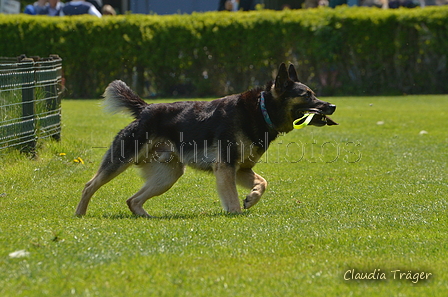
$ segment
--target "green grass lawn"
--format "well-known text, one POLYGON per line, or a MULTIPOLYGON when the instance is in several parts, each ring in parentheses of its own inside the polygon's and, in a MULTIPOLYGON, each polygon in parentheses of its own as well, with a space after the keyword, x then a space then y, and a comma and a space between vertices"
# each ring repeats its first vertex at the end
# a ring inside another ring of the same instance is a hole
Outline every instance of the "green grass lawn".
MULTIPOLYGON (((84 185, 96 171, 102 156, 115 134, 131 120, 128 116, 104 114, 96 101, 63 101, 63 129, 61 142, 46 141, 41 146, 38 160, 31 160, 13 151, 0 153, 0 296, 446 296, 448 289, 448 184, 447 180, 448 142, 448 96, 407 96, 403 97, 325 98, 339 106, 333 118, 341 125, 321 128, 310 127, 290 133, 276 140, 255 170, 268 180, 268 190, 258 205, 240 215, 227 215, 221 211, 213 176, 190 169, 169 192, 145 203, 146 210, 158 219, 133 218, 124 201, 143 184, 135 169, 129 170, 99 190, 93 198, 86 217, 76 218, 74 212, 84 185), (374 273, 378 279, 383 275, 387 280, 353 280, 357 273, 374 273), (417 273, 428 273, 428 280, 415 279, 417 273), (10 254, 24 249, 22 257, 10 254), (85 163, 73 162, 80 157, 85 163)), ((240 189, 241 200, 246 192, 240 189)))

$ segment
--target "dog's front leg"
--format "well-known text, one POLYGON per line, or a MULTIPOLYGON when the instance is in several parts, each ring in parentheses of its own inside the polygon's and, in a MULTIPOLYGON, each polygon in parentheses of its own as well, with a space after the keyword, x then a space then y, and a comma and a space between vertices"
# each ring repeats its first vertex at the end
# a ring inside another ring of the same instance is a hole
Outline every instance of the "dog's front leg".
POLYGON ((245 200, 243 201, 245 209, 248 209, 257 203, 258 203, 261 197, 265 191, 267 186, 267 182, 264 178, 257 174, 251 169, 240 169, 237 173, 237 180, 238 184, 251 190, 251 192, 247 195, 245 200))
POLYGON ((236 185, 236 171, 235 167, 229 164, 223 163, 215 163, 213 168, 216 179, 217 185, 217 190, 223 207, 225 211, 232 213, 241 213, 241 208, 238 196, 236 185))

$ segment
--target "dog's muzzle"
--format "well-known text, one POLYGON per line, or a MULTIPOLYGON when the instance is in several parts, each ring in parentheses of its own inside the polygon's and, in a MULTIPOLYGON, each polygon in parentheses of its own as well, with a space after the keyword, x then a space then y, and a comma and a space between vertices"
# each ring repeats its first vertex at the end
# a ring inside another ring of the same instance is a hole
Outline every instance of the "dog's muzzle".
MULTIPOLYGON (((329 125, 328 126, 334 125, 338 125, 339 124, 335 122, 327 115, 329 115, 333 114, 336 109, 336 105, 332 104, 327 105, 324 110, 319 109, 315 108, 307 108, 298 110, 298 112, 303 115, 302 116, 306 113, 314 113, 315 115, 310 123, 310 125, 321 126, 329 125)), ((296 124, 300 124, 302 123, 298 123, 296 124)))
POLYGON ((329 104, 327 108, 322 112, 326 115, 330 115, 334 113, 336 109, 336 105, 332 104, 329 104))

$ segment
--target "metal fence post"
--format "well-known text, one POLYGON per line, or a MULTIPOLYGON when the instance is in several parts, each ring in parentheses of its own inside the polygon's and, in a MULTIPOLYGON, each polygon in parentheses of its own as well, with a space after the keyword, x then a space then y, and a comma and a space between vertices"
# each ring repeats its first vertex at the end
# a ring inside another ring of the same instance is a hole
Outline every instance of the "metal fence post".
POLYGON ((34 120, 34 113, 35 108, 34 95, 34 86, 35 82, 34 73, 34 60, 30 58, 24 58, 18 65, 18 69, 20 72, 22 87, 22 127, 21 132, 23 136, 23 143, 22 150, 34 154, 36 145, 35 125, 34 120))

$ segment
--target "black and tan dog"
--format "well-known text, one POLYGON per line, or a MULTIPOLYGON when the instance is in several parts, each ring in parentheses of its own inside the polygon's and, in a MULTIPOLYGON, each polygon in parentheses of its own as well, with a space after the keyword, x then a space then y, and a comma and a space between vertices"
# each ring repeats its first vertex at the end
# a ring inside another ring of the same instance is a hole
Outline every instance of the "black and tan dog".
POLYGON ((187 165, 197 169, 213 172, 216 178, 217 190, 224 210, 233 213, 242 212, 236 187, 237 183, 251 190, 244 200, 244 208, 248 209, 259 201, 267 186, 266 179, 255 173, 252 169, 274 139, 281 133, 289 132, 293 129, 292 120, 302 117, 306 111, 315 113, 310 125, 320 126, 337 124, 326 116, 332 114, 337 106, 318 99, 310 88, 300 82, 293 64, 287 69, 285 64, 281 64, 276 79, 265 87, 207 102, 186 102, 147 104, 141 99, 122 81, 114 81, 105 89, 105 104, 112 111, 127 110, 136 119, 118 134, 107 152, 97 173, 85 186, 76 213, 79 216, 85 215, 91 196, 102 186, 117 176, 133 164, 140 166, 145 182, 144 186, 135 194, 126 201, 130 209, 136 215, 150 217, 142 206, 148 199, 163 194, 181 177, 187 165))

